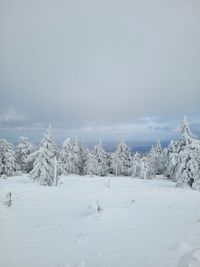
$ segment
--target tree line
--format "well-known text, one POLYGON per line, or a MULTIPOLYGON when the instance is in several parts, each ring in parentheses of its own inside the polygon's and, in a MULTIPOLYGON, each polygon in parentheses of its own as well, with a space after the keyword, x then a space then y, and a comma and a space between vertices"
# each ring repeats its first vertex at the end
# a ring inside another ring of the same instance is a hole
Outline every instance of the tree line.
POLYGON ((105 151, 101 142, 96 145, 90 150, 82 144, 78 138, 74 140, 67 138, 60 148, 55 144, 53 137, 53 131, 51 126, 48 127, 38 149, 31 143, 27 137, 20 137, 17 147, 3 139, 0 139, 0 176, 4 178, 15 175, 20 172, 27 173, 32 181, 37 182, 42 185, 53 185, 57 174, 69 175, 73 174, 80 175, 88 175, 105 176, 109 175, 118 176, 130 176, 143 179, 151 179, 158 175, 163 175, 177 183, 177 187, 190 187, 194 189, 200 190, 200 141, 191 131, 185 117, 179 126, 180 136, 179 140, 175 141, 171 141, 167 148, 162 149, 159 139, 149 153, 145 155, 140 154, 136 152, 132 155, 129 148, 124 139, 121 139, 113 153, 109 153, 105 151))

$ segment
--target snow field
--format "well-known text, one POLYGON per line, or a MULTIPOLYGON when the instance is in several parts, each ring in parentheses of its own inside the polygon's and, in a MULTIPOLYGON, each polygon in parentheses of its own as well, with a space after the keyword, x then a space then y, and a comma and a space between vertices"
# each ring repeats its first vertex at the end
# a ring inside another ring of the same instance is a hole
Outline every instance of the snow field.
POLYGON ((198 261, 200 244, 200 195, 198 191, 176 188, 174 183, 163 178, 152 180, 145 180, 121 177, 112 177, 109 189, 107 185, 110 177, 98 177, 62 176, 58 187, 40 186, 30 181, 25 175, 18 177, 11 177, 6 180, 0 179, 0 267, 109 267, 193 267, 200 266, 198 261), (12 207, 6 207, 3 203, 4 197, 8 192, 12 192, 12 207), (96 209, 100 206, 100 212, 96 209))

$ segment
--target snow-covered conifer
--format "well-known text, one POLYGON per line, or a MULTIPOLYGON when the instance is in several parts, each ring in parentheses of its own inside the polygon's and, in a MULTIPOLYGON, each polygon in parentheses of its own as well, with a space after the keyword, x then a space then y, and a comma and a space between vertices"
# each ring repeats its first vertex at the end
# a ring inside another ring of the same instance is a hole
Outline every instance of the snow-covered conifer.
POLYGON ((144 155, 143 156, 138 153, 137 153, 133 156, 133 160, 132 177, 133 177, 141 179, 151 179, 152 177, 151 165, 149 161, 149 157, 144 155))
POLYGON ((150 166, 152 174, 153 175, 158 175, 163 174, 164 170, 164 156, 161 145, 159 139, 158 139, 156 144, 154 145, 156 146, 152 146, 152 148, 148 156, 148 159, 150 166))
POLYGON ((140 164, 139 173, 138 177, 141 179, 150 179, 152 178, 151 163, 150 165, 148 157, 144 156, 140 159, 140 164))
POLYGON ((136 152, 133 157, 132 172, 132 177, 138 177, 140 172, 140 163, 141 155, 137 152, 136 152))
POLYGON ((30 176, 33 181, 37 181, 38 182, 42 185, 49 185, 49 186, 53 184, 54 180, 55 172, 54 174, 55 168, 56 146, 53 140, 52 129, 50 125, 49 127, 44 135, 44 137, 41 142, 41 146, 40 146, 38 151, 37 152, 37 156, 34 162, 32 171, 30 172, 30 176))
POLYGON ((31 153, 32 153, 34 148, 32 144, 30 143, 28 138, 26 137, 21 136, 19 140, 19 142, 16 148, 16 161, 20 168, 20 170, 27 173, 31 171, 33 165, 33 161, 28 161, 28 158, 31 153))
POLYGON ((95 145, 92 151, 89 153, 88 158, 86 162, 85 172, 90 175, 105 176, 109 173, 109 157, 108 155, 103 148, 101 142, 98 143, 100 144, 95 145))
POLYGON ((0 139, 0 175, 13 176, 15 171, 18 170, 19 167, 16 162, 15 153, 14 148, 12 144, 7 142, 5 139, 0 139))
POLYGON ((84 168, 86 160, 87 154, 86 156, 86 151, 83 145, 78 139, 79 138, 75 138, 75 139, 72 144, 72 158, 71 171, 73 174, 77 174, 81 175, 84 174, 84 168))
POLYGON ((199 187, 196 185, 198 185, 200 178, 200 142, 195 135, 193 135, 189 127, 186 117, 184 117, 184 119, 179 128, 181 135, 179 142, 178 140, 177 151, 177 162, 175 170, 175 175, 178 187, 191 186, 194 188, 199 187))
POLYGON ((165 148, 163 152, 164 156, 164 163, 165 161, 164 170, 164 175, 169 178, 176 182, 176 177, 175 173, 176 167, 178 163, 177 157, 178 159, 177 148, 177 141, 174 141, 172 140, 167 148, 165 148))
POLYGON ((63 144, 59 152, 59 156, 58 156, 61 168, 61 172, 64 174, 69 174, 73 173, 73 158, 72 147, 72 143, 70 139, 68 137, 63 143, 63 144))
POLYGON ((131 175, 132 171, 132 165, 133 167, 132 161, 132 157, 129 148, 123 139, 119 142, 119 143, 116 150, 111 156, 111 165, 112 173, 116 175, 117 176, 127 176, 131 175))

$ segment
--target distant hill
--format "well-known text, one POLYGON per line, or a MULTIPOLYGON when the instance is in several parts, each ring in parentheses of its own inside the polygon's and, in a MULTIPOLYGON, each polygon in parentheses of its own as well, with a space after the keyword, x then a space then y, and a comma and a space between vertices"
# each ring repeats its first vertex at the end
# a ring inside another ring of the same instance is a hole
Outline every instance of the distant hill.
MULTIPOLYGON (((127 143, 128 144, 130 148, 132 153, 135 153, 136 151, 140 153, 148 153, 150 150, 152 146, 155 142, 136 142, 128 140, 127 143)), ((117 145, 117 142, 111 141, 106 141, 101 143, 103 143, 103 145, 104 149, 109 152, 113 152, 115 149, 117 145)), ((85 145, 90 149, 92 149, 96 143, 94 142, 85 142, 85 145)), ((168 146, 169 142, 170 141, 163 141, 165 142, 161 142, 162 147, 164 148, 168 146)))

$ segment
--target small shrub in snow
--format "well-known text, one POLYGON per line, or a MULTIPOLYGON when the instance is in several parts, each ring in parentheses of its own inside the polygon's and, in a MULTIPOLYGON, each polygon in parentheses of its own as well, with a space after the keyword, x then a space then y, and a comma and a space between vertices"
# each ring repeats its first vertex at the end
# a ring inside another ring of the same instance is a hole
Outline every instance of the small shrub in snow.
POLYGON ((103 210, 100 205, 98 199, 97 202, 97 212, 99 212, 103 211, 103 210))
POLYGON ((7 193, 7 194, 4 201, 4 205, 8 207, 10 207, 12 205, 11 192, 7 193))
POLYGON ((108 182, 106 185, 107 188, 110 188, 111 181, 111 177, 109 177, 108 182))

